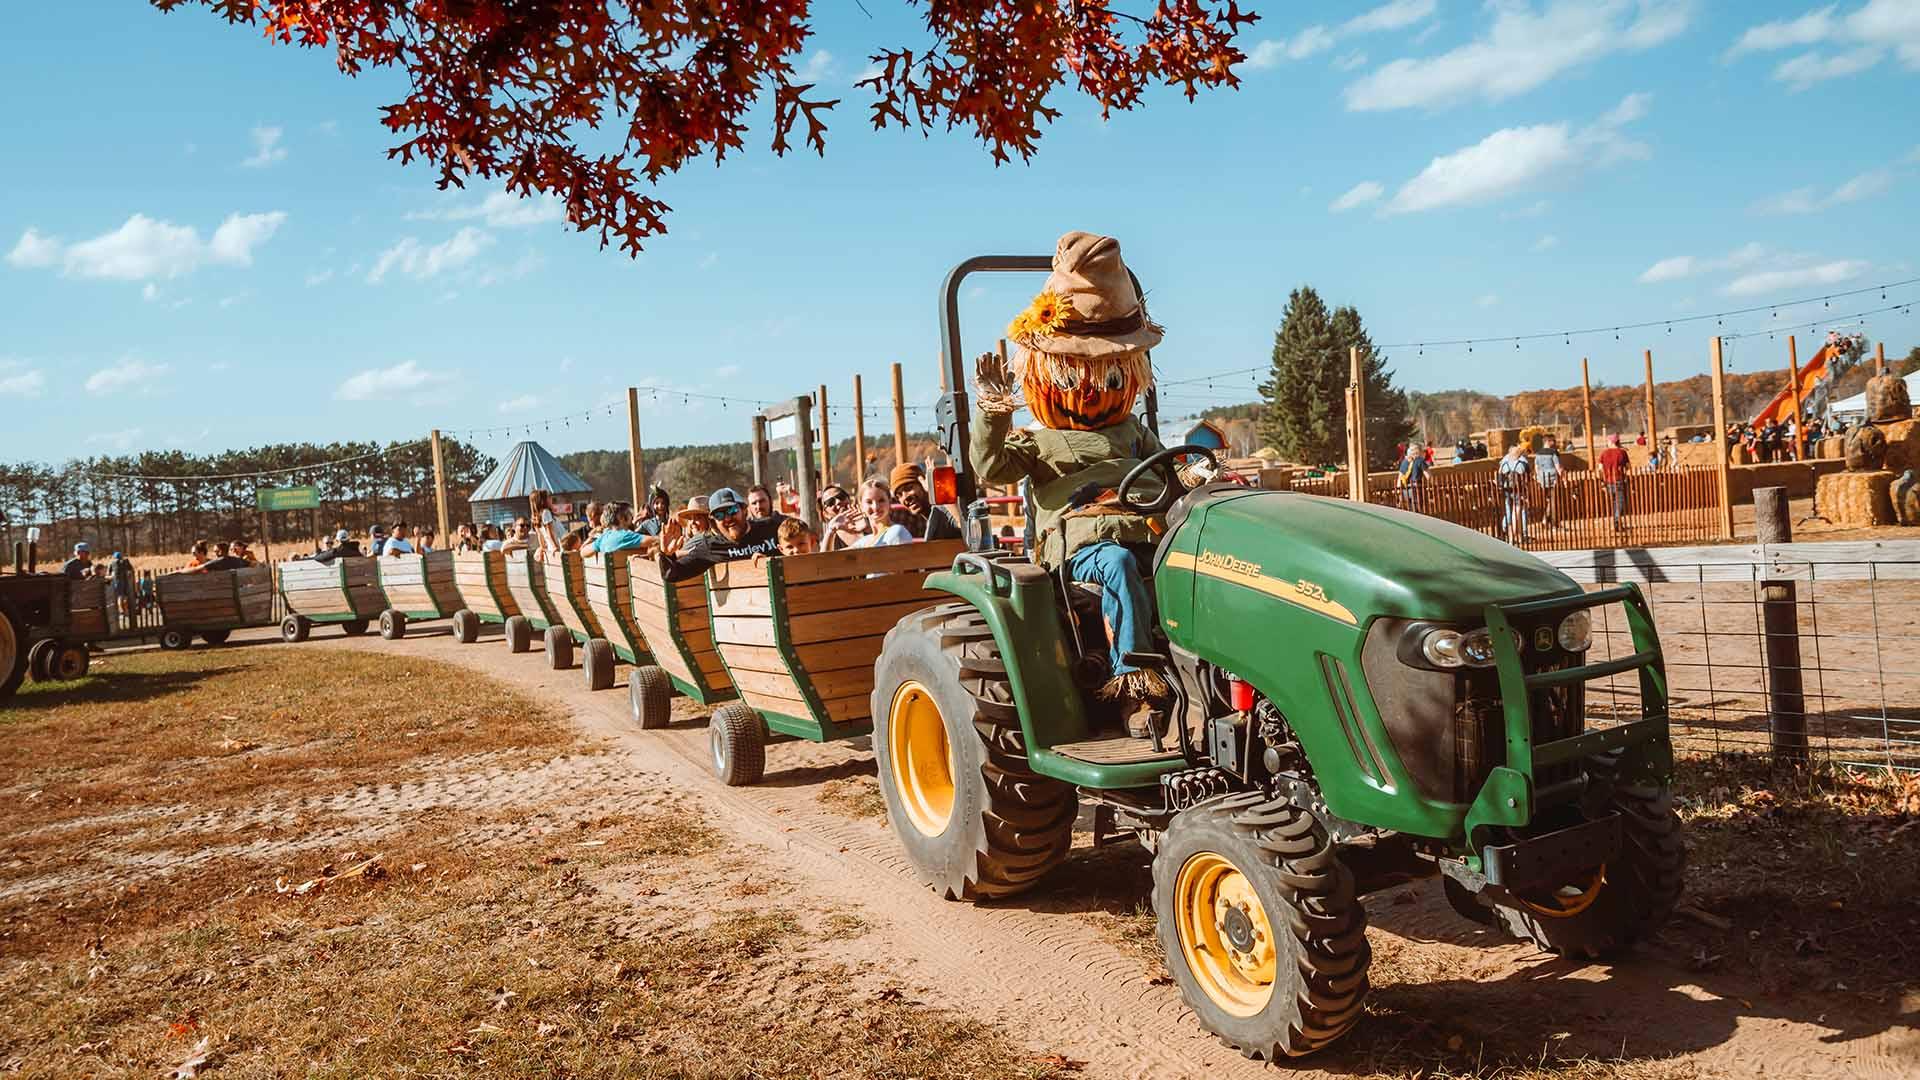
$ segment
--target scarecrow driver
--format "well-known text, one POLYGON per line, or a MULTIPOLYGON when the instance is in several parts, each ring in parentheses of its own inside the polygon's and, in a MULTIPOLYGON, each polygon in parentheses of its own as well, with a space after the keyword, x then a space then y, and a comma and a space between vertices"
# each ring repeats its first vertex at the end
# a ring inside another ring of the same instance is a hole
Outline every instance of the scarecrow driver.
POLYGON ((995 484, 1027 480, 1037 536, 1035 558, 1052 571, 1064 565, 1073 581, 1098 585, 1111 656, 1111 676, 1095 696, 1118 707, 1130 735, 1146 738, 1170 711, 1172 692, 1161 674, 1125 663, 1127 653, 1156 651, 1151 637, 1156 617, 1140 562, 1161 525, 1120 505, 1114 491, 1134 465, 1162 449, 1157 437, 1132 414, 1135 401, 1151 379, 1148 351, 1163 339, 1162 328, 1149 321, 1114 238, 1074 231, 1060 238, 1045 287, 1010 325, 1006 336, 1018 346, 1011 363, 994 353, 976 360, 976 419, 971 429, 970 454, 979 475, 995 484), (1012 415, 1024 404, 1036 422, 1023 430, 1012 431, 1012 415))

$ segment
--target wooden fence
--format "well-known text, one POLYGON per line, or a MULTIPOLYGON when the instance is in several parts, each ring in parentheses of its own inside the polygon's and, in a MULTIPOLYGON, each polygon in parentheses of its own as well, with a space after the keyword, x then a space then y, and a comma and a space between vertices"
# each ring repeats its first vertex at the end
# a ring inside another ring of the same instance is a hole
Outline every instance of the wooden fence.
MULTIPOLYGON (((1594 470, 1567 472, 1549 490, 1530 473, 1520 477, 1512 492, 1502 488, 1495 473, 1444 469, 1432 472, 1416 487, 1402 489, 1390 473, 1369 476, 1367 501, 1428 514, 1502 539, 1528 550, 1569 550, 1682 543, 1718 538, 1718 493, 1715 472, 1710 466, 1629 472, 1625 486, 1625 508, 1617 528, 1614 519, 1615 494, 1594 470)), ((1293 491, 1346 498, 1347 482, 1344 475, 1294 479, 1293 491)))

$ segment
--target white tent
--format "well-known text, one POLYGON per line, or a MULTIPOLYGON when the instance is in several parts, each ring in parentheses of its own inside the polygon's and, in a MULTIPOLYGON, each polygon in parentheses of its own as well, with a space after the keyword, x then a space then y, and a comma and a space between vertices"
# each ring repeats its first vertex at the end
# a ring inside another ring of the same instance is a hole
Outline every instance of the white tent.
MULTIPOLYGON (((1829 411, 1837 419, 1853 420, 1864 417, 1866 412, 1866 396, 1864 392, 1834 403, 1829 411)), ((1920 370, 1903 377, 1908 389, 1910 400, 1920 397, 1920 370)))

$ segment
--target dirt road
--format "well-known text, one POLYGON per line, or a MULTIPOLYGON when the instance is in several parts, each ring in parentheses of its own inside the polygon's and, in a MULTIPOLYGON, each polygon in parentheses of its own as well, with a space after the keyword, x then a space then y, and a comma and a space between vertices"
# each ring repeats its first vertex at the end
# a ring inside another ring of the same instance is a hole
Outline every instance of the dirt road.
MULTIPOLYGON (((643 733, 629 723, 624 675, 615 690, 590 695, 578 670, 549 671, 543 654, 510 655, 494 634, 462 647, 438 627, 423 626, 402 643, 322 635, 304 648, 400 651, 472 666, 568 709, 580 726, 612 742, 611 758, 697 804, 712 822, 771 852, 763 871, 776 897, 857 913, 872 929, 829 947, 848 963, 882 965, 930 1000, 999 1023, 1049 1049, 1086 1062, 1087 1076, 1232 1077, 1264 1074, 1201 1031, 1146 949, 1131 948, 1116 927, 1139 938, 1147 889, 1146 856, 1133 847, 1092 853, 1083 834, 1075 856, 1033 895, 988 907, 943 902, 915 881, 883 821, 851 815, 821 799, 822 785, 834 780, 870 784, 873 756, 861 745, 786 743, 770 748, 767 780, 756 788, 726 789, 709 773, 703 709, 677 698, 670 729, 643 733)), ((1495 937, 1454 916, 1431 882, 1370 897, 1375 989, 1368 1016, 1352 1038, 1293 1075, 1350 1075, 1403 1068, 1429 1050, 1454 1074, 1534 1063, 1538 1076, 1636 1076, 1905 1077, 1920 1075, 1920 991, 1912 987, 1878 1011, 1812 993, 1765 994, 1753 979, 1721 970, 1701 956, 1682 955, 1666 934, 1621 964, 1572 964, 1495 937)))

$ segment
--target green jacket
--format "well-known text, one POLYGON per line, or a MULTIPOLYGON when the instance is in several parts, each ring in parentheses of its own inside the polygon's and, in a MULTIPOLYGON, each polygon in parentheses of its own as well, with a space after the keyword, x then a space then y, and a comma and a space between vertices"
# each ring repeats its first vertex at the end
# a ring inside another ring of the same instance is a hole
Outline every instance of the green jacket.
POLYGON ((1033 503, 1038 562, 1054 568, 1079 548, 1103 540, 1127 543, 1152 542, 1156 537, 1145 517, 1129 513, 1106 513, 1062 518, 1074 493, 1090 483, 1099 491, 1117 488, 1128 472, 1140 461, 1163 448, 1157 437, 1133 415, 1098 432, 1036 428, 1013 431, 1010 415, 989 415, 977 410, 970 432, 970 456, 979 476, 989 482, 1005 484, 1027 479, 1033 503))

